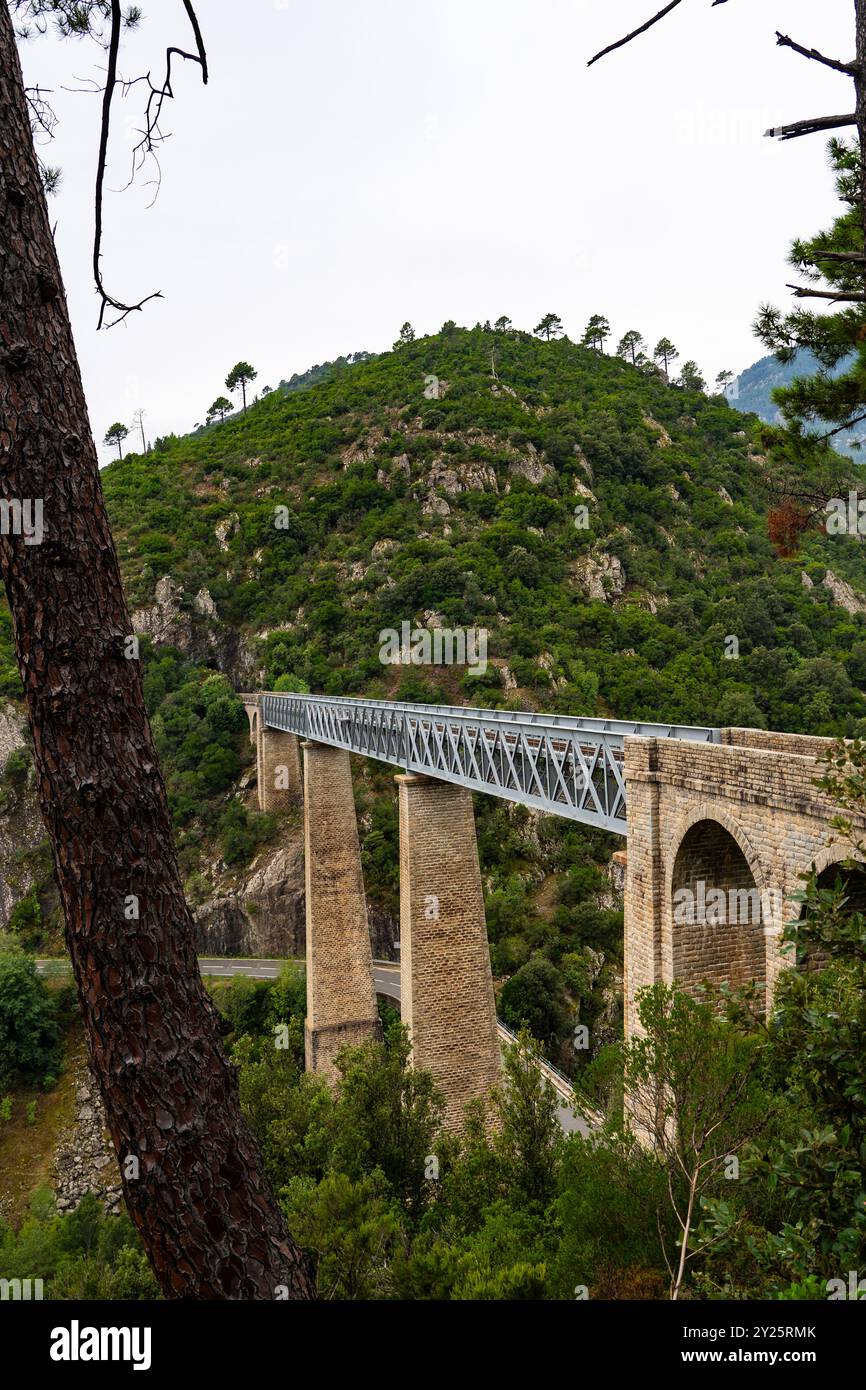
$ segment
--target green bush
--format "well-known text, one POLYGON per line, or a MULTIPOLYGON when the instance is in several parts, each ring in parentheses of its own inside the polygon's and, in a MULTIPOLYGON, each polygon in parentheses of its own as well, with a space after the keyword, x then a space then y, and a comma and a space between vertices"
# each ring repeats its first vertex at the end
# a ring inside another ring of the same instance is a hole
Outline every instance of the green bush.
POLYGON ((0 1086, 10 1085, 15 1080, 46 1085, 52 1084, 60 1067, 61 1053, 56 1015, 49 993, 37 973, 35 960, 15 945, 0 940, 0 1086))

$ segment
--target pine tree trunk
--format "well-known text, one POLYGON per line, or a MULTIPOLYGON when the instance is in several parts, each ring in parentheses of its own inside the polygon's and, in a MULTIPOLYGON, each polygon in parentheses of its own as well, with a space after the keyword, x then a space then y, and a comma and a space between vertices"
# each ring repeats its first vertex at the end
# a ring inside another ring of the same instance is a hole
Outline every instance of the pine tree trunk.
POLYGON ((29 711, 40 805, 52 846, 72 965, 86 1024, 90 1062, 99 1084, 124 1178, 125 1199, 165 1295, 192 1299, 313 1297, 308 1270, 288 1234, 263 1172, 260 1153, 241 1116, 235 1076, 221 1048, 217 1018, 199 977, 191 916, 184 900, 171 838, 167 801, 146 717, 138 660, 125 658, 125 640, 132 631, 107 518, 62 284, 34 150, 12 24, 6 3, 0 3, 0 228, 0 432, 4 497, 43 499, 43 544, 27 544, 24 536, 0 535, 0 563, 14 623, 17 658, 29 711))
POLYGON ((856 104, 855 108, 860 152, 860 187, 861 219, 864 229, 864 241, 866 241, 866 0, 855 0, 855 26, 856 60, 855 90, 856 104))

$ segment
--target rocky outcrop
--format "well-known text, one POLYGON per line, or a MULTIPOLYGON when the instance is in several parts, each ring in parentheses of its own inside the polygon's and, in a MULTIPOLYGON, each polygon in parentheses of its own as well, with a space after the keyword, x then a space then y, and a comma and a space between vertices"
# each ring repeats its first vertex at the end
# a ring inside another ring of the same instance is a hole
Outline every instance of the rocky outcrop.
MULTIPOLYGON (((305 888, 302 832, 282 827, 280 844, 259 855, 242 881, 230 892, 218 893, 193 909, 196 932, 196 950, 202 956, 255 956, 267 958, 303 957, 305 953, 305 888)), ((378 959, 396 959, 397 921, 386 910, 367 904, 373 953, 378 959)))
POLYGON ((138 634, 150 636, 155 646, 170 645, 182 651, 188 651, 192 643, 192 617, 180 607, 184 592, 182 586, 175 583, 167 574, 158 580, 155 587, 155 601, 151 607, 135 609, 132 615, 133 631, 138 634))
POLYGON ((132 614, 133 632, 149 636, 156 647, 169 646, 176 648, 192 661, 214 666, 226 675, 238 689, 257 685, 260 675, 260 664, 246 638, 240 631, 226 627, 220 622, 215 601, 207 588, 201 587, 187 607, 184 588, 167 575, 156 581, 154 605, 135 609, 132 614))
POLYGON ((220 521, 214 528, 214 533, 221 551, 228 551, 230 547, 230 538, 240 529, 240 520, 237 512, 232 512, 229 516, 220 521))
POLYGON ((668 447, 672 445, 672 440, 667 428, 648 413, 643 413, 642 416, 643 423, 650 429, 657 434, 656 447, 668 447))
POLYGON ((287 832, 283 831, 280 844, 258 856, 247 875, 235 890, 212 897, 194 909, 198 953, 204 955, 281 957, 303 955, 305 947, 304 926, 304 884, 303 843, 299 832, 291 839, 286 839, 287 832))
POLYGON ((866 600, 861 594, 857 594, 848 582, 836 576, 832 571, 828 569, 823 580, 823 585, 832 595, 835 602, 850 614, 862 613, 866 612, 866 600))
POLYGON ((603 552, 595 556, 590 555, 582 557, 574 563, 573 569, 576 577, 590 599, 606 602, 621 596, 625 589, 625 575, 622 563, 618 557, 603 552))
POLYGON ((75 1065, 74 1075, 75 1095, 75 1109, 73 1121, 61 1135, 54 1155, 54 1186, 58 1210, 63 1213, 75 1210, 85 1195, 90 1192, 97 1194, 107 1214, 118 1214, 123 1202, 120 1177, 112 1145, 108 1135, 105 1113, 96 1083, 85 1060, 81 1058, 75 1065))
POLYGON ((523 477, 536 486, 555 474, 555 470, 529 440, 526 446, 527 453, 511 460, 509 468, 512 473, 523 477))

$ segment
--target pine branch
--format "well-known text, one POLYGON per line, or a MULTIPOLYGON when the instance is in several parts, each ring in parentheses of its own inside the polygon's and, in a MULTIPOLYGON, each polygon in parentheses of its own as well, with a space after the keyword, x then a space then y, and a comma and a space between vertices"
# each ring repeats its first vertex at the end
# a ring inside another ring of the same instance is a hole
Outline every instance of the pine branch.
POLYGON ((791 289, 797 298, 818 298, 835 302, 866 303, 866 293, 860 292, 832 292, 817 290, 787 283, 787 288, 791 289))
MULTIPOLYGON (((590 66, 606 55, 626 45, 650 29, 681 3, 681 0, 670 0, 672 1, 645 23, 621 39, 609 45, 591 58, 586 66, 590 66)), ((713 7, 720 4, 727 3, 727 0, 712 0, 713 7)))
MULTIPOLYGON (((160 291, 152 293, 137 303, 126 304, 116 299, 106 291, 100 262, 103 227, 103 195, 110 125, 111 102, 118 80, 118 58, 123 17, 119 0, 110 0, 110 32, 106 78, 103 96, 95 191, 95 208, 93 254, 93 273, 100 304, 97 330, 103 327, 106 311, 110 308, 117 311, 117 316, 106 326, 111 327, 122 321, 131 312, 140 311, 145 303, 162 296, 160 291)), ((208 79, 207 59, 197 17, 191 0, 182 0, 183 7, 192 27, 197 51, 193 54, 175 47, 168 47, 166 54, 166 76, 161 89, 154 88, 147 77, 151 90, 146 113, 146 128, 141 145, 151 153, 158 126, 158 122, 163 100, 171 95, 171 59, 173 54, 200 65, 204 84, 208 79), (155 109, 151 106, 155 96, 157 100, 155 109)), ((123 83, 124 88, 133 84, 123 83)))
POLYGON ((619 48, 624 46, 656 24, 681 3, 681 0, 673 0, 648 21, 621 39, 609 45, 595 55, 588 61, 587 66, 591 66, 603 57, 619 48))
POLYGON ((825 260, 866 264, 866 253, 854 251, 847 252, 837 251, 814 250, 805 258, 811 263, 815 263, 819 260, 825 260))
POLYGON ((765 131, 765 136, 782 140, 792 139, 801 136, 820 132, 825 130, 857 125, 856 113, 850 114, 809 119, 778 127, 772 127, 765 131))
POLYGON ((816 437, 820 442, 826 440, 842 432, 856 424, 866 420, 866 412, 848 419, 840 425, 816 437))
POLYGON ((776 31, 777 45, 789 48, 808 59, 816 61, 842 74, 854 77, 857 72, 856 64, 847 64, 824 55, 814 48, 808 49, 792 40, 789 36, 776 31))

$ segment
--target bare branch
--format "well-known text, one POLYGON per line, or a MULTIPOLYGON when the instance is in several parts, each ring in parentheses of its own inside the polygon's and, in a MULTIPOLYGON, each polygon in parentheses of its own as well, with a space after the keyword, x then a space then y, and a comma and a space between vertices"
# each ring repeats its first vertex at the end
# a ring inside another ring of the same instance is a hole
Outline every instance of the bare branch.
POLYGON ((681 3, 681 0, 671 0, 661 11, 644 24, 621 39, 609 45, 591 58, 586 65, 590 66, 611 52, 627 44, 656 24, 681 3))
POLYGON ((866 303, 866 292, 835 292, 823 291, 790 284, 785 286, 793 291, 796 298, 818 298, 834 302, 866 303))
POLYGON ((808 49, 792 40, 789 36, 776 31, 777 45, 789 48, 808 59, 816 61, 847 76, 854 77, 857 71, 855 63, 847 64, 827 57, 814 48, 808 49))
MULTIPOLYGON (((606 55, 626 45, 651 28, 678 6, 681 0, 670 0, 672 1, 645 23, 621 39, 609 45, 591 58, 586 66, 590 66, 606 55)), ((727 3, 727 0, 712 0, 713 7, 720 4, 727 3)))
POLYGON ((765 136, 782 140, 792 139, 801 136, 820 132, 826 130, 856 125, 856 115, 852 113, 847 115, 841 115, 809 119, 778 127, 773 127, 765 131, 765 136))
POLYGON ((196 43, 196 53, 189 53, 173 45, 166 49, 166 74, 161 88, 154 87, 148 73, 145 78, 127 82, 118 78, 117 67, 122 19, 120 0, 111 0, 111 23, 106 80, 104 89, 95 193, 95 215, 93 257, 93 270, 96 287, 101 303, 97 329, 104 326, 106 310, 110 307, 118 311, 118 316, 105 326, 112 327, 125 318, 128 313, 139 310, 151 299, 162 297, 161 292, 154 292, 135 304, 124 304, 107 293, 105 288, 100 264, 102 236, 104 184, 107 158, 111 101, 119 79, 125 92, 138 80, 146 80, 151 90, 145 111, 145 128, 142 138, 133 150, 132 178, 145 157, 154 154, 154 147, 165 139, 159 129, 159 119, 164 99, 173 97, 171 86, 171 61, 174 54, 200 65, 204 84, 208 79, 207 58, 198 22, 191 0, 182 0, 192 28, 196 43))
POLYGON ((866 253, 854 251, 849 252, 817 250, 809 254, 808 261, 813 264, 819 260, 824 260, 862 264, 866 264, 866 253))

